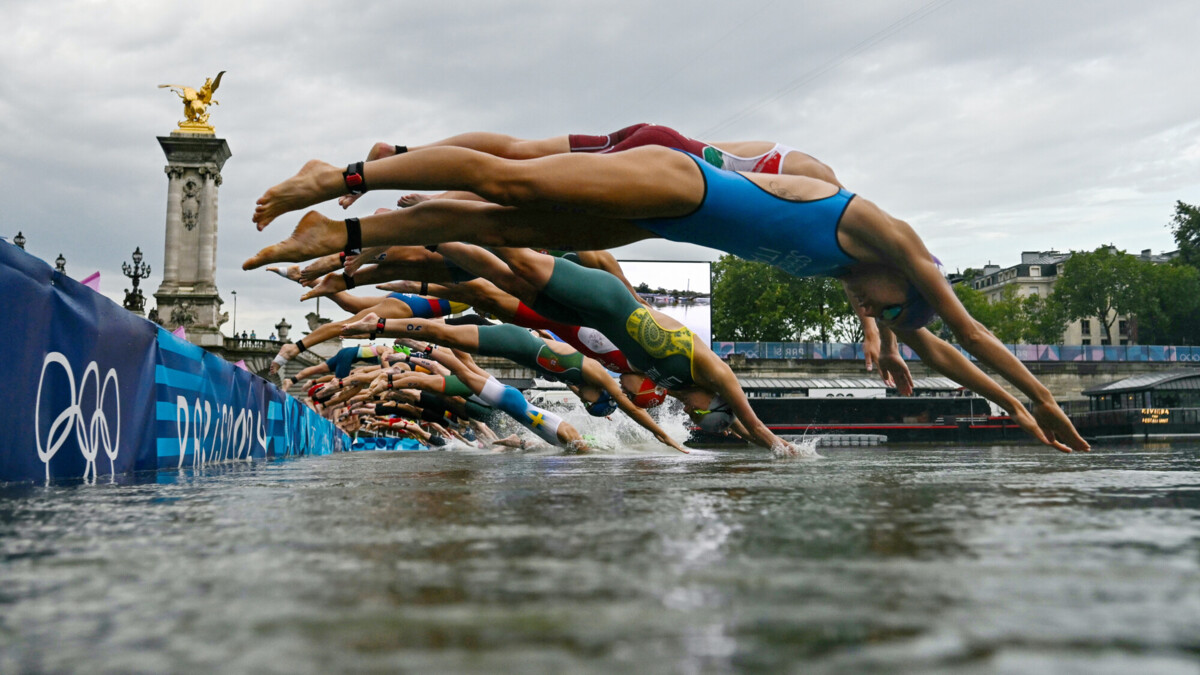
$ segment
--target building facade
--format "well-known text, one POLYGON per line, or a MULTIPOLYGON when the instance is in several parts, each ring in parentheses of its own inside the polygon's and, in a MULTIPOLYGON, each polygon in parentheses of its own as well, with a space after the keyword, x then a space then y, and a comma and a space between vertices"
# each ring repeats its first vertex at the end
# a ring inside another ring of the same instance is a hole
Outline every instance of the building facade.
MULTIPOLYGON (((1004 268, 990 263, 983 268, 982 274, 965 282, 984 294, 989 303, 1001 299, 1006 287, 1015 286, 1017 297, 1048 296, 1063 271, 1065 263, 1071 256, 1071 252, 1043 251, 1039 252, 1022 252, 1020 264, 1004 268)), ((1062 345, 1121 345, 1134 344, 1130 323, 1123 315, 1116 315, 1111 331, 1112 337, 1111 341, 1104 336, 1104 330, 1098 317, 1079 319, 1068 324, 1063 334, 1062 345)), ((1178 253, 1153 254, 1150 249, 1144 249, 1137 257, 1141 260, 1158 264, 1172 260, 1178 253)))

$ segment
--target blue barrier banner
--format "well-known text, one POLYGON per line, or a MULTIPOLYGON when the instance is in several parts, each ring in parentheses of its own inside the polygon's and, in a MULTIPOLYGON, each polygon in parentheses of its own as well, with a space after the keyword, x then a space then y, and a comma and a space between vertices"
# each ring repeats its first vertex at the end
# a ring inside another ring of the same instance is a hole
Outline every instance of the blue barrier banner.
MULTIPOLYGON (((1134 345, 1102 346, 1004 344, 1006 349, 1023 362, 1091 361, 1096 362, 1167 362, 1200 363, 1200 346, 1168 346, 1134 345)), ((864 358, 862 343, 756 342, 739 342, 713 341, 713 350, 724 359, 735 353, 750 359, 859 360, 864 358)), ((900 344, 900 353, 904 360, 920 360, 907 345, 900 344)), ((972 361, 977 359, 958 345, 953 345, 961 354, 972 361)))
POLYGON ((329 422, 268 382, 168 333, 159 326, 132 313, 8 243, 0 242, 0 343, 9 346, 0 365, 0 481, 94 478, 102 475, 300 454, 324 454, 345 449, 349 439, 329 422))
POLYGON ((413 438, 407 437, 402 438, 382 437, 359 437, 354 439, 349 448, 352 451, 381 450, 390 451, 413 451, 428 450, 430 449, 413 438))

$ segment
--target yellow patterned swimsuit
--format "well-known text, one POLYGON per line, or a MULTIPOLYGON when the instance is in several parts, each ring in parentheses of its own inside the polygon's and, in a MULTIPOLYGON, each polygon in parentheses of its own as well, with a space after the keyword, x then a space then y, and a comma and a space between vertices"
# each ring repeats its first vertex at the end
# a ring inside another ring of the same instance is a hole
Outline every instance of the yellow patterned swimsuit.
POLYGON ((571 325, 587 326, 598 330, 617 346, 634 368, 644 373, 660 386, 668 389, 692 385, 694 381, 694 334, 687 328, 668 330, 659 325, 648 310, 638 302, 619 279, 608 272, 583 267, 567 259, 555 258, 553 275, 530 307, 546 318, 571 325))
POLYGON ((625 328, 627 333, 645 350, 646 354, 654 360, 654 364, 642 371, 656 383, 671 388, 694 383, 694 335, 688 328, 684 327, 674 330, 668 330, 659 325, 648 310, 640 306, 627 318, 625 328), (669 381, 677 384, 665 384, 669 381))

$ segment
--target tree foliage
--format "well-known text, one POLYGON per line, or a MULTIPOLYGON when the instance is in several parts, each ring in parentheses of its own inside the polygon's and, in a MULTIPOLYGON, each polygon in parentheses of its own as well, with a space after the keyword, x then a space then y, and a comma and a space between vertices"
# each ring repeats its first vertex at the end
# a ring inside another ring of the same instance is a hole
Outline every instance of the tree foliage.
POLYGON ((1200 344, 1200 271, 1188 265, 1161 265, 1147 264, 1143 274, 1142 293, 1138 303, 1139 307, 1133 314, 1136 341, 1143 344, 1200 344))
POLYGON ((1177 200, 1175 213, 1169 225, 1179 250, 1181 261, 1194 268, 1200 268, 1200 208, 1177 200))
POLYGON ((1144 297, 1145 267, 1150 264, 1109 246, 1103 246, 1091 252, 1076 252, 1065 262, 1063 271, 1055 285, 1053 295, 1069 320, 1094 317, 1098 320, 1105 338, 1112 344, 1112 327, 1117 314, 1134 315, 1140 310, 1139 301, 1144 297))
MULTIPOLYGON (((848 327, 848 318, 853 320, 853 313, 838 281, 826 278, 798 278, 766 264, 748 261, 726 254, 713 264, 712 327, 714 339, 734 341, 786 341, 806 339, 829 341, 854 339, 853 327, 848 327)), ((862 339, 860 330, 857 339, 862 339)))

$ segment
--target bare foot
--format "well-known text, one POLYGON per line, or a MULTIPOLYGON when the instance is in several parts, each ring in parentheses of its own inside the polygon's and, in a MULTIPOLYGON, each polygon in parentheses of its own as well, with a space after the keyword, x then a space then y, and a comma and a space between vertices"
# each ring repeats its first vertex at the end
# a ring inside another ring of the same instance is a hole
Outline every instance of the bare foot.
POLYGON ((372 247, 364 249, 358 256, 347 256, 344 267, 345 273, 353 275, 364 265, 379 262, 385 259, 387 251, 389 247, 382 246, 380 247, 372 247))
POLYGON ((341 334, 346 337, 360 335, 369 335, 375 328, 379 320, 378 315, 371 311, 360 320, 352 323, 346 323, 342 325, 341 334))
POLYGON ((251 270, 270 263, 283 262, 298 262, 307 260, 339 250, 345 245, 347 239, 343 221, 334 221, 314 211, 310 211, 300 221, 290 237, 279 243, 264 248, 243 263, 243 270, 251 270))
POLYGON ((255 211, 252 218, 260 231, 276 218, 283 214, 317 204, 340 195, 345 191, 340 169, 330 164, 316 160, 311 160, 294 176, 269 189, 257 200, 255 211))
POLYGON ((301 282, 301 274, 299 266, 293 265, 283 269, 276 267, 270 267, 266 268, 266 271, 274 273, 286 279, 299 283, 301 282))
POLYGON ((310 286, 326 274, 333 272, 341 268, 342 264, 341 257, 337 254, 330 254, 332 255, 323 256, 312 262, 301 270, 300 273, 303 284, 310 286))
POLYGON ((398 199, 397 204, 399 207, 406 208, 419 204, 432 199, 431 195, 413 193, 402 196, 398 199))
POLYGON ((318 297, 327 297, 346 290, 344 278, 342 274, 328 274, 322 278, 313 288, 301 297, 302 301, 318 297))
POLYGON ((376 285, 376 289, 385 291, 412 294, 418 294, 421 288, 421 283, 407 280, 398 280, 376 285))
MULTIPOLYGON (((278 352, 277 357, 281 357, 288 361, 290 361, 299 355, 299 348, 295 345, 291 343, 284 343, 278 352)), ((275 375, 279 370, 282 365, 277 362, 273 361, 270 366, 270 374, 275 375)))

